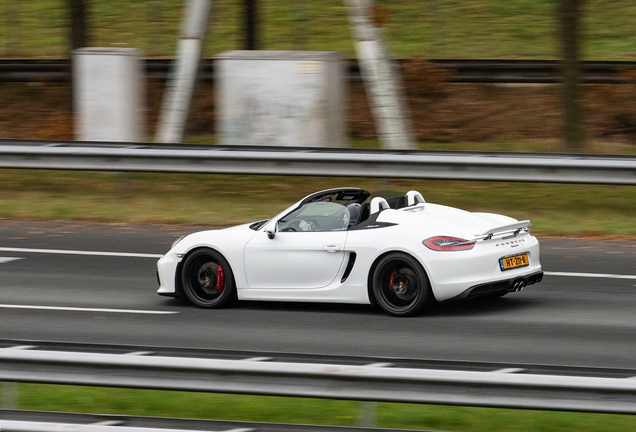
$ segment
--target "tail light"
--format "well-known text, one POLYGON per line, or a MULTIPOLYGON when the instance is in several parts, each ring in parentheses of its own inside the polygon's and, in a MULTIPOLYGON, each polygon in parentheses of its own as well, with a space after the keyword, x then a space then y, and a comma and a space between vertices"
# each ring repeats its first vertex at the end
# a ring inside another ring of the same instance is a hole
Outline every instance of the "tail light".
POLYGON ((427 247, 432 250, 437 251, 455 251, 472 250, 475 244, 475 241, 471 241, 459 238, 454 237, 442 236, 437 236, 424 240, 422 243, 427 247))

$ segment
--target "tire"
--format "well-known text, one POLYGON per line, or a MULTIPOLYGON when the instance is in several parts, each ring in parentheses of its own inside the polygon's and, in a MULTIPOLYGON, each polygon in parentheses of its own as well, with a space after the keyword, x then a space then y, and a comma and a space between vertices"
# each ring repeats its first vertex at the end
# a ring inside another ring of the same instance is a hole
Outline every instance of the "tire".
POLYGON ((221 308, 236 298, 235 281, 229 264, 221 254, 211 249, 201 248, 191 252, 184 261, 181 272, 181 279, 183 291, 188 300, 195 305, 202 308, 221 308))
POLYGON ((404 253, 395 252, 384 256, 376 264, 371 279, 373 294, 380 308, 390 315, 403 317, 417 315, 433 299, 427 275, 418 261, 411 256, 404 253))

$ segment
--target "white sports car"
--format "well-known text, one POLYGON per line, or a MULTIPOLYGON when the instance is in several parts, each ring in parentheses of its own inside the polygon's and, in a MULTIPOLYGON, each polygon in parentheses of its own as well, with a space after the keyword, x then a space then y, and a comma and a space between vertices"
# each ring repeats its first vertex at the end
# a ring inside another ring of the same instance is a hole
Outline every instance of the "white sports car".
POLYGON ((185 298, 201 308, 219 308, 235 299, 252 300, 329 302, 371 304, 395 316, 414 316, 431 302, 470 297, 498 297, 542 280, 538 241, 529 231, 530 222, 495 214, 470 212, 426 202, 419 192, 411 191, 403 196, 386 199, 357 188, 335 188, 311 194, 271 219, 224 229, 198 232, 179 238, 158 262, 159 294, 185 298))

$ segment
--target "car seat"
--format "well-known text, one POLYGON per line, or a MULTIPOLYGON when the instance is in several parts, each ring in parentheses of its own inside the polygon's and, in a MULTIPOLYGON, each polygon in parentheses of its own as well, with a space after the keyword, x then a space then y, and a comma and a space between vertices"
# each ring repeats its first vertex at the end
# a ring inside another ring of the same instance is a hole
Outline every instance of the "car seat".
POLYGON ((359 218, 358 219, 358 223, 360 223, 368 219, 370 215, 370 205, 369 203, 365 203, 361 205, 360 214, 359 218))
POLYGON ((358 203, 352 203, 345 206, 349 210, 350 216, 348 227, 351 227, 355 225, 360 221, 361 217, 362 205, 358 203))

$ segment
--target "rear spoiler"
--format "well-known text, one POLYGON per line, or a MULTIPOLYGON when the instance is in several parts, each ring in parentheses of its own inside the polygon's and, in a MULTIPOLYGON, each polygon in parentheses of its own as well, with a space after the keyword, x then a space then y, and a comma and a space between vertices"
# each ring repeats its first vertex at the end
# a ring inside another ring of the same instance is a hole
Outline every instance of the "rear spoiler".
POLYGON ((531 226, 531 222, 529 220, 525 220, 511 224, 493 228, 482 234, 477 234, 473 241, 482 240, 489 240, 496 236, 509 234, 511 235, 503 239, 516 237, 519 233, 525 230, 527 231, 527 227, 531 226))

